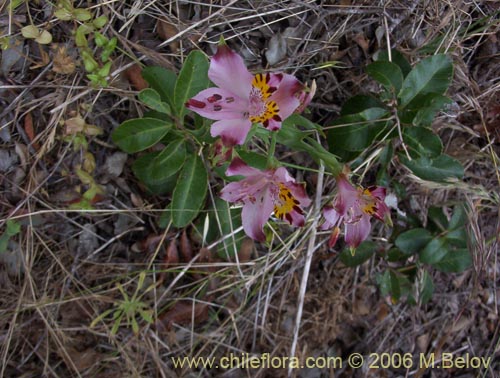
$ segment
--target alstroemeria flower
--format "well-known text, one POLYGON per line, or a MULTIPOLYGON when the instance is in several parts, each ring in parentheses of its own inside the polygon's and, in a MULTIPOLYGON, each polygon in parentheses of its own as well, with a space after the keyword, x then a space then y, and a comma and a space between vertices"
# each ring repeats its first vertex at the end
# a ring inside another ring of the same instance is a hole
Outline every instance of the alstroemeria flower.
POLYGON ((215 137, 220 135, 225 145, 243 144, 251 127, 252 123, 259 123, 270 130, 278 130, 281 126, 281 122, 293 113, 300 104, 299 97, 303 88, 302 84, 292 75, 280 73, 272 73, 252 75, 247 69, 241 57, 225 45, 220 45, 216 53, 211 59, 208 76, 212 82, 218 86, 203 90, 194 97, 187 101, 186 106, 200 115, 209 119, 216 120, 211 127, 211 135, 215 137))
POLYGON ((226 176, 240 175, 246 177, 240 181, 227 184, 221 191, 221 198, 229 202, 243 202, 242 217, 243 228, 246 234, 257 241, 265 241, 265 236, 263 230, 264 225, 273 213, 277 218, 286 221, 292 225, 302 227, 305 221, 302 208, 309 206, 311 202, 305 191, 304 185, 297 184, 284 167, 262 171, 247 165, 239 158, 235 158, 231 163, 226 172, 226 176))
POLYGON ((370 218, 374 217, 391 225, 390 215, 390 211, 384 201, 386 194, 386 190, 382 187, 356 188, 350 183, 345 175, 341 174, 337 178, 338 193, 333 203, 333 206, 324 207, 323 214, 326 220, 321 229, 328 229, 333 228, 332 234, 329 243, 330 248, 334 246, 339 235, 341 225, 345 224, 345 233, 344 238, 347 245, 352 249, 357 248, 368 236, 371 230, 370 218))

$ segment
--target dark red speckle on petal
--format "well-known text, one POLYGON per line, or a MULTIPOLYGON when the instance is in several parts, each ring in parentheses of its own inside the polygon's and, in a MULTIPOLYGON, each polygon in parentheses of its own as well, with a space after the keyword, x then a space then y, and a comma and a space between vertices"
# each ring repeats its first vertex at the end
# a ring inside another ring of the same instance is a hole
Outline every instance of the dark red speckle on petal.
POLYGON ((206 99, 209 103, 213 103, 222 99, 222 96, 218 94, 215 94, 206 99))
POLYGON ((190 107, 199 108, 201 109, 206 107, 206 103, 204 102, 193 99, 191 99, 187 101, 185 105, 187 106, 185 107, 190 107))

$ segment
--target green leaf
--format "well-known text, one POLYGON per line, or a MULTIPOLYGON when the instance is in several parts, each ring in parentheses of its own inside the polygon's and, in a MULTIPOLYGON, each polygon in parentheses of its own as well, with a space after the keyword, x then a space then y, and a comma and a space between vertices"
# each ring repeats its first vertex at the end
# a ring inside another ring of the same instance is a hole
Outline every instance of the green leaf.
POLYGON ((467 214, 463 205, 456 205, 452 216, 448 225, 448 230, 451 231, 455 230, 462 227, 466 225, 467 219, 467 214))
POLYGON ((436 115, 436 113, 443 109, 446 105, 452 103, 452 100, 449 98, 440 94, 436 94, 432 93, 425 96, 422 106, 420 106, 412 122, 416 126, 422 125, 423 126, 427 126, 431 125, 436 115))
POLYGON ((204 202, 207 191, 207 172, 202 161, 198 156, 193 154, 188 157, 181 171, 178 182, 174 191, 172 201, 172 215, 173 225, 179 228, 187 226, 198 214, 204 202))
POLYGON ((357 114, 365 110, 372 108, 384 108, 385 104, 378 99, 374 97, 367 95, 355 95, 347 100, 343 105, 340 114, 342 116, 357 114))
POLYGON ((439 54, 424 59, 415 66, 405 79, 398 97, 400 98, 400 105, 404 107, 410 104, 417 96, 429 93, 434 93, 443 94, 450 85, 453 73, 453 68, 451 59, 443 54, 439 54))
POLYGON ((179 74, 179 77, 175 85, 174 96, 175 106, 173 107, 174 111, 181 120, 187 111, 185 104, 189 99, 197 94, 202 90, 207 88, 209 84, 208 73, 209 64, 207 58, 201 51, 193 50, 187 58, 179 74))
POLYGON ((143 68, 142 73, 141 73, 143 77, 149 84, 160 96, 162 101, 167 102, 172 109, 174 106, 174 97, 173 97, 175 85, 176 85, 177 77, 175 73, 162 67, 153 66, 143 68))
POLYGON ((401 289, 400 282, 397 275, 392 270, 389 272, 390 278, 390 282, 391 294, 393 303, 394 303, 398 302, 401 296, 401 289))
POLYGON ((429 302, 434 292, 434 285, 432 279, 432 278, 427 271, 424 271, 422 276, 419 295, 420 303, 421 304, 425 304, 429 302))
POLYGON ((76 8, 73 10, 73 14, 76 19, 81 22, 87 21, 91 19, 92 17, 92 15, 90 11, 86 9, 80 8, 76 8))
POLYGON ((400 157, 403 163, 417 176, 424 180, 443 183, 454 182, 463 178, 464 173, 464 169, 458 161, 447 155, 443 154, 433 159, 426 157, 422 157, 418 159, 408 160, 405 156, 401 155, 400 157))
POLYGON ((438 237, 431 240, 420 253, 419 260, 423 263, 434 265, 435 264, 444 258, 448 251, 446 239, 442 237, 438 237))
POLYGON ((171 110, 169 105, 161 100, 161 98, 158 92, 151 88, 146 88, 140 92, 138 96, 139 100, 152 109, 159 112, 163 113, 170 114, 171 110))
POLYGON ((369 108, 359 113, 350 115, 342 116, 334 122, 334 126, 339 125, 327 131, 327 138, 330 152, 339 156, 346 160, 352 157, 354 154, 345 153, 345 151, 350 152, 356 152, 355 156, 365 149, 368 148, 377 137, 381 136, 388 125, 388 121, 376 121, 388 116, 387 110, 380 108, 369 108))
POLYGON ((6 229, 4 233, 0 236, 0 253, 6 252, 8 247, 8 242, 11 237, 14 236, 20 232, 21 228, 21 224, 15 220, 10 219, 6 221, 6 229))
POLYGON ((153 118, 141 118, 124 121, 119 127, 113 131, 112 136, 113 141, 123 150, 128 153, 135 153, 146 149, 154 145, 162 139, 168 132, 173 125, 169 122, 163 121, 153 118))
POLYGON ((404 141, 409 148, 409 152, 412 158, 418 158, 424 156, 432 158, 439 156, 441 153, 443 148, 441 139, 436 135, 430 129, 422 127, 408 127, 404 129, 403 136, 404 141))
POLYGON ((395 245, 406 255, 411 255, 419 252, 432 240, 432 236, 428 230, 421 228, 416 228, 402 233, 397 237, 395 241, 395 245))
POLYGON ((103 15, 93 20, 92 24, 95 28, 100 29, 104 27, 108 21, 108 20, 107 16, 103 15))
POLYGON ((472 260, 470 252, 466 248, 457 249, 448 251, 442 259, 438 262, 433 264, 435 268, 443 272, 450 273, 459 273, 464 271, 472 265, 472 260))
MULTIPOLYGON (((408 75, 412 68, 408 61, 406 59, 403 54, 396 50, 392 49, 391 54, 392 62, 396 64, 400 69, 404 77, 408 75)), ((388 53, 386 50, 378 53, 376 60, 379 61, 389 61, 389 58, 388 53)))
POLYGON ((262 155, 255 152, 249 151, 241 150, 237 152, 240 156, 248 165, 261 170, 265 170, 267 167, 267 156, 262 155))
POLYGON ((340 259, 345 266, 351 267, 355 267, 362 264, 366 261, 371 258, 371 257, 375 252, 377 248, 376 244, 371 241, 365 241, 359 245, 359 246, 355 251, 354 256, 351 252, 350 248, 344 248, 340 255, 340 259))
POLYGON ((401 89, 403 81, 403 76, 402 72, 400 68, 397 64, 391 62, 385 61, 376 61, 367 66, 365 70, 371 77, 383 85, 388 91, 391 87, 395 93, 399 93, 401 89))
MULTIPOLYGON (((216 237, 222 237, 228 235, 241 226, 241 208, 231 208, 229 203, 219 198, 215 198, 215 211, 211 214, 210 221, 211 228, 216 226, 217 230, 216 237)), ((242 241, 244 237, 244 232, 240 231, 230 238, 224 239, 222 242, 222 249, 217 252, 220 257, 226 260, 230 260, 240 249, 242 241)))
POLYGON ((181 169, 185 159, 186 152, 184 140, 177 140, 169 144, 163 151, 146 154, 137 159, 134 163, 132 167, 134 174, 147 186, 149 190, 156 194, 162 194, 172 192, 177 181, 174 175, 181 169))

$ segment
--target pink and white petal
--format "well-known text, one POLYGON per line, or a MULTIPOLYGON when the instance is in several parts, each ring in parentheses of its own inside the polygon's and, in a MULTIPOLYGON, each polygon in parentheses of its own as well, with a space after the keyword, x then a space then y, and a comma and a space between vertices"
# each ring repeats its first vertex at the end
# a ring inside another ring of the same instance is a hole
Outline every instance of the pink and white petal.
POLYGON ((285 184, 290 183, 295 183, 295 179, 291 176, 285 167, 280 167, 275 170, 273 178, 274 181, 285 183, 285 184))
POLYGON ((215 120, 234 119, 246 119, 245 115, 248 111, 248 101, 240 98, 232 92, 219 88, 213 87, 201 91, 195 96, 186 102, 186 107, 189 109, 206 118, 215 120))
POLYGON ((289 182, 285 184, 291 192, 295 199, 299 201, 301 207, 307 207, 311 204, 311 200, 308 196, 305 189, 305 184, 302 184, 292 183, 289 182))
POLYGON ((325 221, 320 228, 323 230, 329 229, 330 228, 339 226, 342 221, 343 217, 343 215, 338 213, 332 206, 326 206, 323 210, 323 215, 325 219, 325 221))
POLYGON ((313 80, 313 81, 310 88, 306 88, 300 92, 299 96, 298 97, 300 104, 296 109, 294 112, 299 114, 302 113, 312 100, 315 94, 317 88, 315 80, 313 80))
POLYGON ((224 200, 228 202, 238 202, 242 200, 246 197, 247 192, 242 190, 243 188, 242 181, 236 182, 232 182, 228 184, 222 189, 220 193, 220 197, 224 200))
POLYGON ((385 199, 386 195, 386 189, 387 188, 383 187, 373 186, 375 187, 371 187, 367 188, 367 189, 373 197, 374 197, 382 201, 385 199))
POLYGON ((272 118, 271 118, 265 121, 263 125, 265 128, 271 131, 276 131, 280 129, 282 124, 281 119, 280 117, 275 117, 278 119, 272 118))
POLYGON ((242 212, 242 222, 244 230, 247 235, 255 240, 263 242, 265 239, 265 235, 262 228, 269 218, 273 210, 273 202, 271 196, 266 191, 260 193, 255 202, 246 202, 243 207, 242 212))
POLYGON ((251 90, 253 75, 248 71, 242 58, 226 45, 219 45, 217 52, 211 59, 210 66, 208 72, 208 76, 213 83, 222 88, 233 92, 241 98, 248 98, 251 90))
POLYGON ((390 210, 387 205, 382 201, 378 201, 376 211, 373 216, 377 219, 380 220, 389 225, 392 225, 391 215, 390 214, 390 210))
POLYGON ((225 175, 230 176, 239 175, 249 177, 254 176, 258 176, 260 175, 265 176, 265 173, 253 167, 248 166, 241 158, 237 157, 232 160, 232 161, 227 169, 225 175))
POLYGON ((348 180, 345 175, 342 174, 337 177, 337 182, 338 192, 335 203, 335 207, 338 212, 344 214, 352 207, 356 206, 359 197, 359 193, 357 189, 352 186, 348 180))
POLYGON ((224 145, 227 146, 241 145, 244 143, 252 124, 248 119, 232 119, 230 120, 219 120, 213 123, 211 127, 211 134, 213 137, 220 136, 224 145))
POLYGON ((298 227, 303 227, 305 223, 305 218, 303 213, 299 212, 294 209, 285 216, 285 219, 292 225, 298 227))
POLYGON ((270 100, 274 100, 277 104, 279 109, 279 115, 283 121, 292 114, 300 104, 300 100, 297 98, 296 94, 302 90, 303 86, 293 75, 284 74, 282 79, 277 90, 270 98, 270 100))
POLYGON ((370 217, 366 214, 361 217, 359 221, 354 223, 345 223, 345 235, 344 237, 346 244, 352 248, 357 248, 369 235, 371 230, 370 217))
POLYGON ((277 73, 269 73, 269 79, 267 82, 267 84, 271 87, 273 87, 278 88, 278 87, 283 79, 283 78, 285 74, 279 72, 277 73))

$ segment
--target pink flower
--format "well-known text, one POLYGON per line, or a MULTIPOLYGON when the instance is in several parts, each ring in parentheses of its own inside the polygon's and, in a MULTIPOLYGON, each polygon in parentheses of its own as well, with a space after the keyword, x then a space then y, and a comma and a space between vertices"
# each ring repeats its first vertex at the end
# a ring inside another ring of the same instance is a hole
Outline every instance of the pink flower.
POLYGON ((326 229, 333 228, 332 234, 329 241, 330 248, 334 246, 340 233, 340 225, 345 224, 345 243, 352 249, 357 248, 368 236, 371 229, 370 218, 374 217, 391 225, 390 210, 384 202, 386 191, 384 187, 355 188, 348 180, 344 174, 337 176, 338 193, 334 201, 333 206, 328 206, 324 208, 323 213, 326 221, 321 228, 326 229))
POLYGON ((242 217, 243 228, 246 234, 257 241, 265 241, 265 236, 263 232, 263 227, 273 212, 276 217, 286 221, 292 225, 302 227, 305 221, 302 207, 308 207, 311 202, 306 193, 303 185, 297 184, 284 167, 262 171, 247 165, 239 158, 235 158, 226 171, 226 175, 230 176, 239 175, 246 177, 240 181, 227 184, 221 191, 221 198, 229 202, 243 202, 242 217))
POLYGON ((208 75, 211 81, 219 87, 204 89, 194 97, 187 101, 186 106, 190 109, 202 116, 216 121, 211 128, 211 135, 215 137, 220 135, 225 145, 243 144, 251 127, 252 123, 259 123, 270 130, 278 130, 281 126, 281 122, 293 113, 300 104, 299 96, 303 86, 294 76, 280 73, 272 73, 252 75, 247 69, 241 57, 225 45, 220 45, 216 53, 211 60, 208 75))

